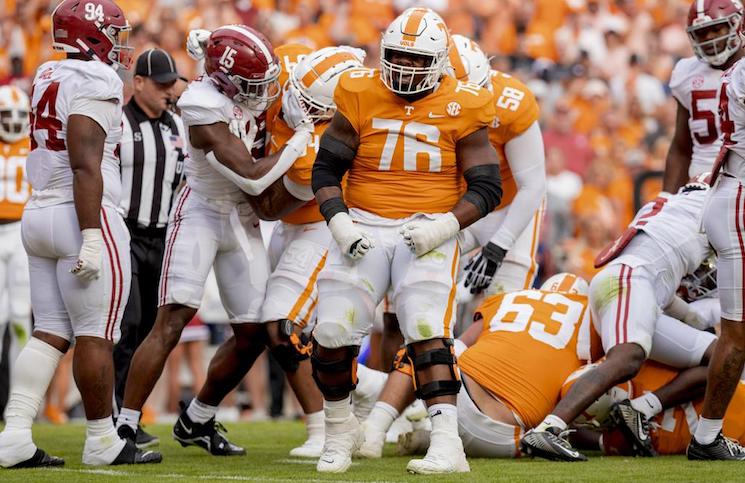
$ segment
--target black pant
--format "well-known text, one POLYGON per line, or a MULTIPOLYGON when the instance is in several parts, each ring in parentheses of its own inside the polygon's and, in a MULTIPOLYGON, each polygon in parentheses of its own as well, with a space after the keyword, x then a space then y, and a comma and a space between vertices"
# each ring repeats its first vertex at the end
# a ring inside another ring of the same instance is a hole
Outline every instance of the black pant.
POLYGON ((132 272, 130 295, 123 316, 121 324, 121 338, 114 348, 115 382, 115 395, 118 407, 121 408, 131 359, 137 348, 148 335, 154 324, 157 314, 159 282, 164 251, 166 229, 142 229, 128 223, 131 237, 130 247, 132 272))

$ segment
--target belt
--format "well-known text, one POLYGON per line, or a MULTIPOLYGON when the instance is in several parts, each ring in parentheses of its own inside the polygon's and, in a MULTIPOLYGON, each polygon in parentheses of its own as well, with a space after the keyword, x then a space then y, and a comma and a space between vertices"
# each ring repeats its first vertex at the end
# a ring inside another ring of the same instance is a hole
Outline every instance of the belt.
POLYGON ((135 234, 144 236, 149 237, 165 237, 167 229, 167 227, 146 227, 141 225, 135 221, 127 219, 125 219, 125 223, 127 226, 131 234, 135 234))

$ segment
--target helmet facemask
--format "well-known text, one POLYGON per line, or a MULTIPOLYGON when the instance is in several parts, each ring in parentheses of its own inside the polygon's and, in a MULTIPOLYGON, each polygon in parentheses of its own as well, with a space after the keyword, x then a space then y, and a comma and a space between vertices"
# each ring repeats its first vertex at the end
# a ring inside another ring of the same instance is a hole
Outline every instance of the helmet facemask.
POLYGON ((281 94, 281 89, 278 79, 281 69, 278 64, 273 64, 266 73, 264 78, 260 79, 248 79, 237 74, 227 75, 227 77, 236 88, 236 93, 232 96, 233 100, 244 105, 252 111, 261 112, 265 111, 281 94))
POLYGON ((682 280, 678 290, 678 294, 689 303, 700 299, 718 297, 717 272, 716 258, 711 257, 706 260, 691 274, 686 275, 682 280))
POLYGON ((289 80, 289 87, 297 98, 305 111, 309 119, 314 123, 327 121, 334 117, 336 111, 336 107, 334 103, 326 104, 312 97, 311 93, 291 73, 289 80))
POLYGON ((121 67, 126 70, 130 69, 133 59, 134 47, 129 45, 129 38, 131 31, 131 27, 128 22, 125 26, 119 26, 109 25, 101 30, 107 38, 109 38, 113 46, 108 55, 108 59, 115 68, 121 67))
POLYGON ((703 61, 713 66, 721 66, 734 54, 742 47, 742 37, 740 33, 740 27, 742 20, 742 15, 739 13, 732 13, 726 17, 719 19, 702 22, 689 26, 686 30, 689 36, 695 55, 703 61), (712 30, 722 30, 723 34, 711 39, 701 39, 707 32, 712 30))
POLYGON ((9 108, 0 108, 0 139, 9 143, 13 143, 27 137, 29 133, 29 111, 25 109, 14 107, 9 108))
POLYGON ((410 49, 404 49, 393 47, 381 42, 381 77, 385 85, 396 94, 416 94, 432 89, 437 83, 444 72, 447 61, 447 49, 433 55, 431 52, 417 52, 410 49), (395 54, 400 54, 411 58, 415 60, 424 59, 423 67, 406 66, 391 62, 395 54))

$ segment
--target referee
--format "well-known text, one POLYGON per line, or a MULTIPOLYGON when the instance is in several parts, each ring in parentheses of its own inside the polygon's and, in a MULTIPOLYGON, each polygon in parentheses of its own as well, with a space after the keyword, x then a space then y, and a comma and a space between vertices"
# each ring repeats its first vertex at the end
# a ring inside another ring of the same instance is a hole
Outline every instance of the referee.
MULTIPOLYGON (((175 84, 179 79, 184 80, 177 72, 173 58, 162 49, 152 49, 142 53, 137 59, 133 84, 133 96, 123 109, 123 132, 120 149, 122 188, 122 201, 120 207, 131 235, 132 280, 130 293, 121 324, 121 337, 114 349, 116 387, 115 392, 117 407, 121 407, 131 357, 153 326, 157 311, 157 294, 163 256, 168 217, 175 191, 181 182, 185 155, 185 134, 181 119, 167 108, 175 102, 175 84)), ((159 440, 138 428, 136 443, 141 448, 157 444, 159 440)))

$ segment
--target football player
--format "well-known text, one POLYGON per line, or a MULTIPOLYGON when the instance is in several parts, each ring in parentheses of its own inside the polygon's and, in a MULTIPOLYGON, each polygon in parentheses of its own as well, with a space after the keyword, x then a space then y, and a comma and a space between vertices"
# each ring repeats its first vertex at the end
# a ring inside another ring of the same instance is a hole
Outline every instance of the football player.
MULTIPOLYGON (((185 166, 186 185, 177 198, 170 216, 160 287, 159 311, 153 329, 133 356, 125 390, 123 407, 117 422, 119 434, 133 439, 142 407, 160 375, 169 353, 177 343, 184 327, 193 317, 201 303, 206 278, 213 267, 223 304, 230 317, 234 335, 219 348, 209 365, 207 380, 197 396, 182 412, 172 435, 183 445, 197 445, 216 455, 243 455, 245 450, 229 442, 219 431, 214 419, 218 404, 238 383, 264 348, 255 342, 264 338, 265 328, 259 322, 269 269, 269 260, 261 238, 257 213, 265 194, 274 195, 270 188, 302 154, 311 138, 312 124, 302 123, 277 154, 263 157, 264 139, 255 135, 264 129, 259 125, 266 110, 280 95, 278 76, 281 69, 270 43, 261 33, 243 25, 227 25, 209 33, 201 53, 204 57, 206 74, 190 83, 177 103, 189 133, 188 156, 185 166)), ((270 196, 275 210, 279 215, 286 205, 270 196)))
POLYGON ((500 172, 504 194, 495 211, 460 232, 458 237, 463 254, 481 246, 480 252, 465 266, 465 287, 470 287, 471 294, 486 290, 489 294, 531 288, 538 267, 535 258, 543 212, 542 206, 546 191, 545 158, 541 130, 538 123, 539 107, 533 94, 523 83, 507 74, 490 69, 488 59, 476 43, 462 35, 453 35, 449 61, 451 74, 459 80, 471 82, 487 88, 493 94, 497 116, 489 129, 489 139, 500 157, 500 172))
POLYGON ((687 19, 687 31, 695 56, 681 59, 676 64, 671 75, 670 88, 677 102, 677 112, 674 136, 668 152, 663 182, 663 190, 674 194, 689 178, 705 172, 710 172, 722 144, 720 121, 718 113, 720 83, 722 74, 738 61, 743 55, 742 25, 743 7, 740 0, 693 0, 687 19))
MULTIPOLYGON (((32 192, 26 176, 26 159, 29 152, 29 119, 30 105, 28 97, 20 88, 8 85, 0 87, 0 283, 0 340, 5 333, 6 329, 10 323, 11 345, 7 358, 12 364, 21 348, 29 337, 31 328, 30 319, 31 312, 27 257, 22 245, 21 228, 20 221, 24 205, 32 192)), ((3 357, 2 344, 0 344, 0 358, 3 357)))
POLYGON ((10 399, 6 411, 6 426, 0 437, 0 465, 7 467, 61 466, 64 460, 47 454, 32 442, 31 427, 58 362, 75 337, 74 376, 83 400, 87 427, 82 459, 84 464, 103 465, 160 462, 160 453, 138 451, 133 442, 118 437, 112 421, 113 362, 112 355, 113 343, 119 336, 119 324, 129 291, 130 278, 128 232, 117 210, 121 187, 118 158, 115 151, 121 132, 123 84, 115 70, 130 66, 132 49, 126 45, 130 27, 121 9, 110 0, 63 0, 52 13, 53 48, 66 52, 68 59, 41 64, 34 79, 31 100, 31 149, 27 162, 28 176, 33 188, 22 218, 23 242, 29 258, 31 299, 35 321, 33 336, 21 352, 16 363, 10 399))
POLYGON ((424 459, 411 460, 406 468, 413 473, 469 472, 469 468, 457 430, 456 397, 460 389, 452 340, 459 247, 455 237, 459 231, 491 212, 499 204, 502 194, 497 156, 488 139, 488 127, 496 117, 490 92, 480 86, 455 80, 445 74, 449 42, 448 30, 440 16, 426 8, 411 8, 395 19, 381 36, 381 70, 358 69, 343 74, 335 91, 336 114, 322 137, 312 176, 312 186, 321 211, 336 243, 331 243, 325 265, 318 277, 317 324, 313 333, 313 375, 324 397, 326 443, 316 469, 322 472, 346 472, 362 437, 359 423, 350 410, 350 393, 354 388, 356 359, 361 341, 373 322, 375 308, 392 286, 392 300, 412 363, 417 395, 427 403, 433 426, 431 445, 424 459), (346 174, 346 186, 342 194, 341 181, 346 174))
MULTIPOLYGON (((696 366, 706 361, 705 354, 711 344, 711 334, 693 329, 678 320, 685 320, 696 326, 697 313, 674 295, 685 274, 694 272, 711 253, 705 236, 699 229, 701 212, 709 190, 706 177, 702 175, 687 184, 675 195, 658 198, 641 209, 622 236, 602 252, 596 260, 596 267, 605 266, 592 280, 590 286, 590 301, 594 323, 601 336, 606 358, 597 368, 580 377, 551 413, 534 429, 526 433, 521 441, 521 449, 528 454, 561 461, 580 461, 586 458, 570 446, 563 436, 568 424, 602 394, 617 384, 627 381, 636 375, 647 358, 682 368, 696 366), (673 337, 656 338, 662 329, 673 337), (659 316, 662 310, 677 319, 659 316), (678 331, 669 329, 670 324, 679 326, 678 331)), ((649 440, 647 422, 642 413, 627 402, 616 408, 634 436, 634 443, 641 455, 650 456, 654 454, 649 440)))
MULTIPOLYGON (((718 255, 717 283, 721 308, 721 333, 709 369, 705 399, 700 419, 690 443, 687 453, 689 459, 708 460, 745 460, 745 448, 729 441, 722 435, 721 429, 728 404, 738 385, 745 360, 745 269, 745 231, 743 183, 745 179, 745 151, 742 146, 745 141, 745 107, 741 101, 745 96, 745 65, 741 60, 723 75, 719 96, 719 113, 723 135, 723 147, 713 169, 714 184, 703 214, 703 224, 711 245, 718 255)), ((742 33, 743 11, 739 9, 725 18, 737 25, 738 40, 742 33)))
MULTIPOLYGON (((529 289, 489 296, 477 309, 474 323, 456 343, 462 387, 458 395, 458 424, 466 455, 474 457, 510 458, 519 456, 519 440, 524 428, 534 427, 548 414, 557 399, 566 378, 587 361, 599 358, 602 354, 599 337, 592 328, 587 296, 587 281, 567 273, 550 277, 538 290, 529 289), (552 371, 544 370, 550 364, 552 371)), ((374 410, 363 424, 365 439, 359 451, 360 456, 380 459, 388 429, 401 410, 414 399, 410 383, 411 366, 402 351, 397 359, 396 371, 392 372, 374 410)))

